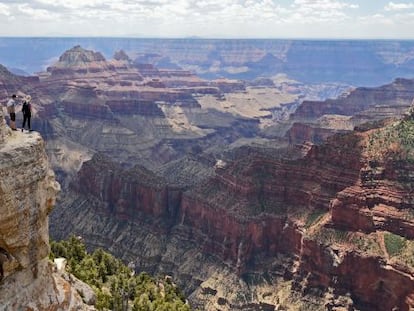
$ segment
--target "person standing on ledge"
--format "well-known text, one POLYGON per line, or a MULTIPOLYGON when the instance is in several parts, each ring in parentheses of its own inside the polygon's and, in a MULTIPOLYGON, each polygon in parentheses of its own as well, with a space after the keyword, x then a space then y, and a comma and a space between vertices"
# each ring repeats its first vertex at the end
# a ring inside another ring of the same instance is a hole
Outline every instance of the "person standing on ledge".
POLYGON ((22 110, 23 116, 23 120, 21 132, 22 130, 22 133, 25 128, 26 121, 27 119, 28 130, 31 131, 31 107, 30 100, 31 102, 31 97, 32 96, 28 95, 23 102, 22 110))
POLYGON ((7 103, 7 112, 9 113, 10 119, 10 128, 15 131, 17 130, 16 128, 15 119, 16 121, 15 108, 17 104, 16 101, 17 97, 14 93, 11 97, 11 98, 7 103))

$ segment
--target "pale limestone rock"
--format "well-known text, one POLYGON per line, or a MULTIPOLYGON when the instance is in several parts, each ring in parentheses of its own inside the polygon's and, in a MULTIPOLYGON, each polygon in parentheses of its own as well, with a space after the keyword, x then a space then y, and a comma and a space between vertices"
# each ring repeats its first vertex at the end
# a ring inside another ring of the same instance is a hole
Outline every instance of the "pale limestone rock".
POLYGON ((78 292, 61 276, 53 272, 52 263, 48 261, 49 247, 48 216, 54 205, 56 196, 61 187, 55 180, 54 174, 50 169, 44 147, 44 142, 38 133, 8 132, 1 111, 0 113, 0 302, 1 310, 31 310, 35 311, 46 310, 90 310, 90 306, 85 306, 78 292))
MULTIPOLYGON (((63 275, 63 277, 66 281, 68 281, 72 288, 74 288, 77 292, 81 296, 84 303, 90 306, 93 306, 96 302, 96 295, 92 288, 72 275, 67 273, 63 275)), ((94 310, 93 307, 92 310, 94 310)))
POLYGON ((6 138, 7 134, 7 129, 5 125, 6 124, 4 118, 3 113, 3 109, 0 109, 0 144, 3 144, 6 138))
POLYGON ((66 272, 67 259, 63 258, 55 258, 54 262, 56 274, 60 276, 65 280, 79 293, 83 300, 87 305, 94 305, 96 302, 96 295, 92 288, 72 275, 66 272))
POLYGON ((55 257, 54 262, 56 268, 56 272, 57 272, 61 274, 65 272, 67 261, 65 258, 56 258, 55 257))
POLYGON ((220 159, 216 161, 215 168, 221 169, 225 168, 227 164, 226 163, 226 162, 220 159))

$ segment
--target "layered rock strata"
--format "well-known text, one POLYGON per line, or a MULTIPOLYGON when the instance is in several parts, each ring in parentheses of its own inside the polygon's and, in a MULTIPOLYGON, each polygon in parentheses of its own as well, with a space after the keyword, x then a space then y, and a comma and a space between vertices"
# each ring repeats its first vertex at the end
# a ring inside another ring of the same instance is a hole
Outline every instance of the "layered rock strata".
POLYGON ((258 310, 279 308, 298 295, 317 310, 341 308, 361 310, 408 310, 414 306, 414 269, 410 252, 412 245, 414 222, 412 217, 411 164, 392 144, 383 146, 381 154, 391 156, 389 147, 397 151, 389 158, 374 157, 373 147, 382 127, 388 131, 398 127, 401 121, 392 121, 366 130, 330 138, 326 144, 294 150, 241 154, 216 166, 214 175, 195 187, 176 189, 172 196, 166 183, 155 176, 141 170, 126 171, 103 161, 93 160, 82 168, 78 176, 77 185, 63 202, 65 209, 60 209, 54 218, 75 218, 58 233, 61 237, 73 231, 84 236, 91 246, 105 246, 126 260, 138 263, 137 268, 157 273, 173 274, 189 295, 193 305, 212 310, 258 310), (393 253, 388 238, 404 242, 397 253, 393 253), (216 274, 217 270, 228 276, 226 281, 216 274), (282 291, 289 291, 289 299, 282 297, 282 291), (233 294, 237 287, 240 296, 233 294))
MULTIPOLYGON (((244 88, 244 83, 236 80, 220 80, 212 82, 204 80, 189 72, 178 68, 170 69, 159 69, 149 64, 134 64, 121 52, 117 54, 114 60, 107 60, 99 53, 76 46, 63 54, 55 64, 51 65, 46 73, 39 74, 40 83, 31 84, 33 103, 36 112, 33 122, 34 128, 38 129, 48 141, 47 150, 56 172, 63 178, 76 172, 80 163, 89 158, 92 153, 101 152, 127 165, 139 163, 153 169, 172 160, 178 160, 189 150, 200 145, 207 147, 226 144, 244 136, 252 136, 259 131, 259 124, 256 115, 243 115, 236 110, 230 112, 216 108, 214 103, 210 106, 202 106, 199 101, 199 97, 208 95, 215 99, 232 90, 238 92, 244 88), (68 145, 77 151, 73 153, 67 153, 68 145)), ((261 112, 258 116, 265 114, 269 116, 270 112, 261 112)))
POLYGON ((53 207, 59 187, 50 168, 45 151, 44 141, 37 132, 25 133, 8 131, 4 123, 3 115, 0 111, 0 237, 0 307, 4 310, 88 310, 87 306, 83 304, 81 297, 64 279, 53 273, 52 263, 48 261, 49 249, 48 216, 53 207))
MULTIPOLYGON (((327 145, 315 146, 306 145, 295 151, 289 150, 284 153, 274 147, 263 153, 254 150, 222 152, 240 137, 255 139, 262 121, 282 112, 274 111, 275 90, 269 99, 265 89, 244 88, 244 84, 235 80, 218 80, 208 83, 183 70, 160 70, 150 65, 133 65, 122 54, 113 61, 106 61, 101 54, 76 47, 69 51, 34 84, 33 97, 42 120, 39 128, 49 135, 48 147, 54 161, 60 165, 62 180, 68 170, 82 168, 54 214, 53 231, 56 239, 75 233, 83 236, 91 247, 102 246, 145 271, 172 274, 185 289, 194 305, 206 310, 283 309, 299 296, 322 309, 342 307, 371 310, 408 309, 412 304, 412 272, 409 263, 402 264, 383 246, 382 237, 405 238, 407 254, 412 236, 412 223, 409 212, 412 204, 411 189, 401 185, 402 180, 410 180, 411 164, 406 161, 371 161, 365 153, 367 127, 361 126, 360 133, 327 139, 333 132, 350 131, 355 124, 401 114, 410 103, 412 80, 400 80, 378 89, 358 89, 336 101, 306 102, 288 123, 297 121, 287 135, 291 142, 309 140, 319 143, 328 139, 327 145), (155 167, 170 161, 170 167, 158 171, 169 176, 166 180, 139 166, 130 169, 137 163, 155 167), (204 159, 190 159, 179 163, 182 154, 212 152, 204 159), (82 165, 97 149, 123 163, 119 165, 98 155, 82 165), (266 104, 258 107, 255 98, 266 104), (359 262, 362 268, 351 270, 359 262), (236 96, 229 94, 233 90, 238 91, 236 96)), ((8 91, 17 90, 20 80, 6 79, 8 91)))
POLYGON ((335 99, 328 99, 324 101, 304 101, 291 116, 291 120, 293 125, 286 135, 292 143, 300 143, 306 140, 316 143, 320 143, 332 134, 351 130, 355 127, 368 122, 373 122, 387 118, 398 117, 402 117, 407 110, 411 105, 414 94, 414 80, 410 79, 396 79, 393 83, 387 84, 380 87, 370 88, 363 87, 355 89, 335 99))

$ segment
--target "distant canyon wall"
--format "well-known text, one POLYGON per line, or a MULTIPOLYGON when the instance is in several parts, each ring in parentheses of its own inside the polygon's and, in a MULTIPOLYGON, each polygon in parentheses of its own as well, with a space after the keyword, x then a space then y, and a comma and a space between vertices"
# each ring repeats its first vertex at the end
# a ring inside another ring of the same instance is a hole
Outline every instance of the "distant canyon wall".
POLYGON ((360 86, 374 86, 390 82, 398 77, 413 77, 414 61, 413 55, 414 43, 409 41, 375 40, 282 40, 270 39, 266 40, 256 39, 252 40, 234 39, 164 39, 100 38, 0 38, 0 42, 3 47, 0 53, 0 62, 11 68, 18 68, 29 73, 40 72, 66 50, 79 44, 101 52, 107 57, 112 56, 117 49, 122 49, 138 62, 154 64, 161 68, 182 68, 191 70, 206 78, 226 77, 231 78, 251 79, 283 73, 294 79, 308 83, 331 82, 340 82, 360 86), (28 54, 24 48, 28 46, 36 47, 36 53, 28 54))

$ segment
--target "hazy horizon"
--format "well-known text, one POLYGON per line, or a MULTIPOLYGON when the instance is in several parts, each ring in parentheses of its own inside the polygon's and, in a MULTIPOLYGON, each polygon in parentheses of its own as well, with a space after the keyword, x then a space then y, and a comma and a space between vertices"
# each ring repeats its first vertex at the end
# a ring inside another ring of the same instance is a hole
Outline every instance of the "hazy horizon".
POLYGON ((339 40, 343 39, 368 40, 413 40, 414 12, 414 1, 400 0, 396 1, 378 0, 373 2, 350 0, 208 0, 201 1, 189 0, 180 0, 173 2, 165 0, 136 1, 124 0, 73 0, 69 2, 62 0, 9 0, 0 2, 0 37, 106 37, 129 38, 186 38, 197 37, 209 39, 326 39, 339 40))
POLYGON ((77 39, 75 38, 84 39, 97 39, 101 38, 108 39, 114 38, 115 39, 134 39, 141 40, 139 39, 162 40, 201 40, 269 40, 292 41, 414 41, 414 38, 377 38, 371 37, 363 38, 351 37, 347 38, 323 37, 208 37, 196 36, 178 37, 170 36, 172 37, 142 36, 116 36, 106 35, 108 36, 100 35, 93 36, 91 35, 87 36, 77 35, 53 35, 31 36, 24 35, 20 36, 14 35, 0 35, 0 38, 5 39, 77 39))

